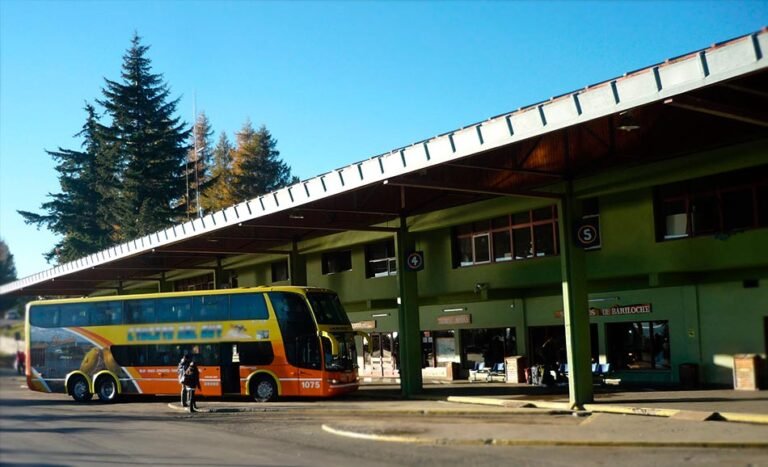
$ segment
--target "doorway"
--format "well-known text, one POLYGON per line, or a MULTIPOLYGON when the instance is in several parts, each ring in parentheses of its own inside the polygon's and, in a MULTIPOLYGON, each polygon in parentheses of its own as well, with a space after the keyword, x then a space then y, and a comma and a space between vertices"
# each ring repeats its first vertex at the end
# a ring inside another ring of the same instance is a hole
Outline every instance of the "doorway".
POLYGON ((374 377, 399 377, 399 341, 397 332, 375 332, 370 334, 371 342, 370 353, 367 347, 363 346, 364 359, 361 373, 365 376, 374 377))
POLYGON ((239 369, 240 365, 239 356, 236 343, 221 343, 220 350, 221 365, 220 369, 221 381, 221 389, 223 394, 241 394, 239 369))
MULTIPOLYGON (((556 326, 532 326, 528 328, 528 333, 529 337, 528 342, 529 348, 528 353, 530 364, 545 364, 547 359, 562 363, 567 362, 567 358, 565 332, 565 327, 561 325, 556 326), (547 342, 551 343, 545 346, 547 342)), ((599 356, 598 333, 597 324, 592 323, 590 326, 590 349, 592 362, 599 362, 599 356)))

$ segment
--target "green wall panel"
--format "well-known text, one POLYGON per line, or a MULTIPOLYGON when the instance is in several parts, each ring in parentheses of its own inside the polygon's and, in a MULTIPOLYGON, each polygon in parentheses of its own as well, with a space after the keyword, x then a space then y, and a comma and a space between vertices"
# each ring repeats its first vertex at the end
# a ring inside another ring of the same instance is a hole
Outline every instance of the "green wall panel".
POLYGON ((758 288, 744 288, 742 282, 733 282, 703 285, 698 287, 698 296, 701 318, 702 350, 702 361, 704 374, 708 382, 732 385, 732 359, 734 354, 760 354, 765 359, 765 349, 764 320, 768 315, 768 281, 760 280, 758 288))

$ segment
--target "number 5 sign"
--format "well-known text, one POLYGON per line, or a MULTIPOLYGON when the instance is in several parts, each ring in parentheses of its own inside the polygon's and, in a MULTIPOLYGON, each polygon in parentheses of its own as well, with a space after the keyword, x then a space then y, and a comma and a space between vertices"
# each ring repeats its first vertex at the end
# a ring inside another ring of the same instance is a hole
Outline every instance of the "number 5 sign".
POLYGON ((586 250, 597 249, 601 247, 601 242, 599 220, 598 214, 593 216, 586 216, 580 221, 575 223, 575 239, 578 246, 586 250))

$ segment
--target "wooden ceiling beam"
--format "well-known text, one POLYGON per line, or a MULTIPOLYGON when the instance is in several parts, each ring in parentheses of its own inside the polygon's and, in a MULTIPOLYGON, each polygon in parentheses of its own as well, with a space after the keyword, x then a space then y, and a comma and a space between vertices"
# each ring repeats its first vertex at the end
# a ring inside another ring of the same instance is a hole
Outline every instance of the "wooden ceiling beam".
POLYGON ((764 127, 768 127, 768 115, 746 109, 737 108, 731 105, 715 102, 700 98, 691 96, 681 95, 673 98, 669 98, 664 101, 664 104, 679 108, 685 109, 711 115, 747 123, 764 127))

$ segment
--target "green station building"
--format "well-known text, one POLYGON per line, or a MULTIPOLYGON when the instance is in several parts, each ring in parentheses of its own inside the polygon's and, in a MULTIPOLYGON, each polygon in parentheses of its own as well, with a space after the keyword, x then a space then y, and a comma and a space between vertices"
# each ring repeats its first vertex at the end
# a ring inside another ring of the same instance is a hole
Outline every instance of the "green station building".
POLYGON ((623 383, 734 386, 737 373, 733 362, 751 360, 758 374, 768 351, 768 50, 768 30, 762 30, 500 115, 349 165, 252 200, 0 287, 0 293, 52 296, 124 293, 290 284, 326 287, 338 292, 355 327, 370 334, 374 352, 360 352, 360 372, 363 379, 399 378, 406 394, 418 392, 424 380, 471 378, 481 366, 507 365, 503 380, 525 381, 524 368, 543 364, 567 373, 572 402, 577 405, 592 399, 593 372, 623 383))

